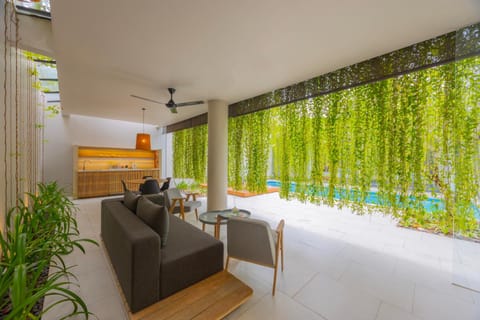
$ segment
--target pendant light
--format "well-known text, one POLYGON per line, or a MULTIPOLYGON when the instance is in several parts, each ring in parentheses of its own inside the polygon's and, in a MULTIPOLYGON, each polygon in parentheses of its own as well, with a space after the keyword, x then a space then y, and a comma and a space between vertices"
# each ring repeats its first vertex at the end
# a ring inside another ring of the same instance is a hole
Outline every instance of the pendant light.
POLYGON ((142 108, 142 133, 137 133, 136 138, 136 149, 145 150, 151 151, 149 150, 151 150, 150 135, 151 134, 145 134, 144 131, 144 116, 146 108, 142 108))

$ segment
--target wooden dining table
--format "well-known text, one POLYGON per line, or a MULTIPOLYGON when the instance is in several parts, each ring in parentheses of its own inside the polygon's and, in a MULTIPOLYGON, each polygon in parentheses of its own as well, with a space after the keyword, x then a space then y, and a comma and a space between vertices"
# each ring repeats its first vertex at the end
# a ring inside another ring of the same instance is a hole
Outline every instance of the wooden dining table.
POLYGON ((124 181, 127 183, 136 184, 141 185, 139 184, 143 184, 146 180, 154 179, 157 180, 160 185, 167 181, 167 179, 161 178, 148 178, 146 179, 133 179, 124 181))

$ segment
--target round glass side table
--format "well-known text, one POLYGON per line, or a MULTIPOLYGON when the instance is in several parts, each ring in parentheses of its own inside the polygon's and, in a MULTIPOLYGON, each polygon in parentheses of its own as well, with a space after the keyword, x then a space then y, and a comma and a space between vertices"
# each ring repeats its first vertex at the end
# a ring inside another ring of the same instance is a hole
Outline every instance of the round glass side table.
POLYGON ((199 219, 202 223, 202 230, 205 231, 205 224, 214 225, 214 237, 219 239, 220 235, 220 225, 225 224, 230 217, 242 217, 247 218, 251 215, 250 211, 242 209, 228 209, 224 210, 218 210, 208 211, 200 214, 199 219))

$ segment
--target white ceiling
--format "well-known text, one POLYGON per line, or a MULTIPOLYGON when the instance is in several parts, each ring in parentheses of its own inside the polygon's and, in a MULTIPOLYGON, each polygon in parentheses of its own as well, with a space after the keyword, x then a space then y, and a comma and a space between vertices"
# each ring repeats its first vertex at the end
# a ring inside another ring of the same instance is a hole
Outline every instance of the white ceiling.
POLYGON ((52 24, 55 54, 59 76, 63 112, 131 121, 141 122, 141 107, 147 106, 146 122, 163 126, 206 112, 206 105, 180 108, 178 115, 173 115, 163 106, 131 98, 130 93, 162 101, 168 102, 168 86, 177 88, 176 102, 195 100, 222 99, 232 103, 323 74, 457 29, 480 21, 480 0, 470 0, 231 0, 52 0, 52 24))

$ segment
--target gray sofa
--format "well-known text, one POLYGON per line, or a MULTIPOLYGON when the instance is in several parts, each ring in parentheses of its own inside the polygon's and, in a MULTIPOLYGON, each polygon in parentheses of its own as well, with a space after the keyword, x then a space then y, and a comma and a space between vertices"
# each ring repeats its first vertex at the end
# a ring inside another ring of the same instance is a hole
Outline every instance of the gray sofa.
POLYGON ((124 295, 133 313, 142 309, 170 295, 218 272, 223 270, 223 243, 215 238, 173 215, 170 215, 168 241, 165 247, 161 248, 160 236, 123 204, 123 198, 103 200, 101 206, 101 235, 124 295))

